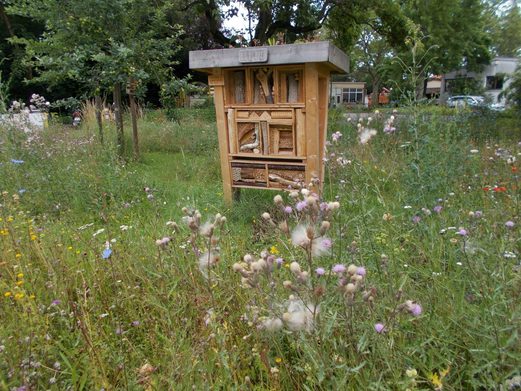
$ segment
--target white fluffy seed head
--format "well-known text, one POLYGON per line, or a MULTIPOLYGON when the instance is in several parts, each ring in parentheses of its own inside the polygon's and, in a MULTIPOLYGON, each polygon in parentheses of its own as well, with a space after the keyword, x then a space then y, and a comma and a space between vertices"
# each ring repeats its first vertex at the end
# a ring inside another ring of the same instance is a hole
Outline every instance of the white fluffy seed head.
POLYGON ((262 218, 265 220, 270 220, 271 218, 270 214, 266 212, 265 211, 262 215, 262 218))
POLYGON ((284 280, 286 281, 283 281, 283 287, 286 289, 290 289, 292 286, 292 282, 288 280, 284 280))
POLYGON ((296 262, 295 261, 290 264, 290 271, 295 274, 299 274, 301 271, 300 265, 296 262))
POLYGON ((353 275, 357 273, 358 267, 356 265, 352 264, 350 265, 349 265, 347 270, 349 274, 353 275))
POLYGON ((278 205, 282 204, 283 203, 283 199, 281 195, 276 195, 274 198, 274 203, 278 205))
POLYGON ((263 270, 267 269, 268 265, 266 261, 264 261, 266 260, 261 258, 257 261, 258 267, 261 269, 259 270, 263 270))
POLYGON ((354 293, 356 289, 356 288, 355 284, 351 283, 348 283, 345 288, 346 292, 349 293, 354 293))

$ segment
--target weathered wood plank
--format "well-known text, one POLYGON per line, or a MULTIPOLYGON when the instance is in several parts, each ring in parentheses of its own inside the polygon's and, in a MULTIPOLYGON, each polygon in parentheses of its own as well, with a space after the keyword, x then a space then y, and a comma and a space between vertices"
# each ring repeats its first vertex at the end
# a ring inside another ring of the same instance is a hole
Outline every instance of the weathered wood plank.
POLYGON ((305 115, 302 109, 296 109, 295 112, 296 113, 295 117, 296 139, 296 155, 302 157, 306 156, 306 140, 305 129, 306 125, 305 120, 305 115))
POLYGON ((221 172, 223 183, 223 195, 226 203, 231 204, 232 202, 232 187, 231 172, 228 157, 229 152, 228 147, 229 144, 227 128, 227 122, 225 117, 224 104, 224 80, 221 69, 216 69, 209 79, 214 87, 214 103, 216 111, 216 121, 218 133, 219 148, 220 154, 221 172))
POLYGON ((319 89, 317 64, 308 62, 305 66, 304 81, 306 94, 305 134, 307 159, 306 180, 306 184, 310 184, 314 177, 319 177, 320 173, 320 148, 319 125, 319 109, 318 105, 319 89))
POLYGON ((229 149, 230 153, 236 153, 237 151, 237 131, 235 121, 235 110, 233 109, 228 109, 227 114, 228 125, 229 145, 229 149))

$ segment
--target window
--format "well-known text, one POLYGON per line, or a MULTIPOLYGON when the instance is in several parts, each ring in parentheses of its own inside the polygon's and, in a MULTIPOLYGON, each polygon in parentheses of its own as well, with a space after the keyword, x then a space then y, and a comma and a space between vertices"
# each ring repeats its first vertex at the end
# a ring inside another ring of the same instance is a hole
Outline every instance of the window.
POLYGON ((342 102, 345 103, 363 103, 363 89, 355 88, 344 88, 342 91, 342 102))
POLYGON ((503 88, 503 79, 505 79, 501 76, 496 75, 494 76, 487 76, 486 81, 486 86, 488 90, 495 90, 495 89, 499 90, 503 88))

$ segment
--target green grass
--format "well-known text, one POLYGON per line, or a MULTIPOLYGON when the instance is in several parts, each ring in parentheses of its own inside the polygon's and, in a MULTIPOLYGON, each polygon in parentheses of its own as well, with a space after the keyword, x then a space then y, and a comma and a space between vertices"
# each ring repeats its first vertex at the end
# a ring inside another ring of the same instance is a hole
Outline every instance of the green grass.
MULTIPOLYGON (((35 389, 314 389, 386 390, 427 389, 469 389, 498 389, 519 374, 521 358, 519 339, 521 278, 518 264, 521 258, 519 164, 506 161, 508 156, 520 157, 519 123, 516 118, 463 112, 456 115, 418 110, 397 116, 397 134, 385 135, 381 131, 389 113, 374 115, 373 126, 380 131, 367 145, 359 145, 356 127, 337 110, 330 113, 330 133, 340 131, 343 137, 328 148, 328 163, 322 199, 341 203, 338 212, 316 214, 311 206, 289 217, 273 201, 273 192, 247 190, 231 208, 223 203, 215 123, 212 109, 180 110, 180 124, 168 122, 161 111, 147 113, 140 123, 142 158, 138 161, 117 159, 114 146, 115 130, 111 124, 105 128, 106 145, 99 146, 92 123, 76 130, 56 124, 32 140, 12 129, 0 129, 0 320, 0 390, 25 386, 35 389), (323 220, 330 221, 331 254, 322 257, 312 256, 260 216, 267 210, 276 225, 285 219, 291 230, 299 223, 318 228, 323 220), (309 331, 292 331, 286 314, 284 328, 274 333, 259 329, 265 318, 284 318, 290 293, 307 304, 320 305, 309 331), (352 297, 335 274, 316 277, 315 268, 322 267, 328 271, 336 264, 365 266, 367 273, 357 284, 352 297), (231 269, 248 253, 259 259, 264 249, 266 262, 282 257, 285 265, 272 271, 248 274, 254 265, 240 265, 254 288, 241 287, 241 276, 231 269), (202 216, 198 227, 221 212, 228 220, 208 238, 183 224, 182 218, 197 208, 202 216), (209 280, 200 272, 194 250, 215 249, 221 259, 210 271, 209 280), (414 300, 423 307, 420 316, 412 316, 403 305, 406 300, 414 300), (290 263, 297 262, 309 276, 290 271, 290 263), (163 249, 155 243, 164 236, 172 239, 163 249), (375 332, 375 323, 385 324, 384 333, 375 332), (113 251, 107 259, 101 255, 108 245, 113 251), (465 238, 455 233, 462 227, 469 233, 465 238), (178 230, 166 225, 167 221, 177 221, 178 230), (283 281, 291 281, 292 291, 283 288, 283 281), (437 204, 442 207, 440 214, 432 211, 437 204), (499 156, 499 147, 509 152, 499 156)), ((286 193, 283 204, 295 206, 286 193)))

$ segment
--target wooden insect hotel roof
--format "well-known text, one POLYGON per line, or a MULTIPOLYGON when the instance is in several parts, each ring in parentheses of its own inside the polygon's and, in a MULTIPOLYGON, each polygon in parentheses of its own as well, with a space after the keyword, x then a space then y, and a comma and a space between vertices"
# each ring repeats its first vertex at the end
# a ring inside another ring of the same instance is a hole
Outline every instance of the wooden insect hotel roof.
POLYGON ((327 41, 320 42, 244 48, 221 49, 194 51, 189 52, 189 65, 191 69, 207 72, 213 68, 225 68, 251 66, 265 66, 295 64, 314 63, 323 63, 331 68, 332 72, 344 73, 349 71, 349 65, 348 56, 335 46, 327 41))

